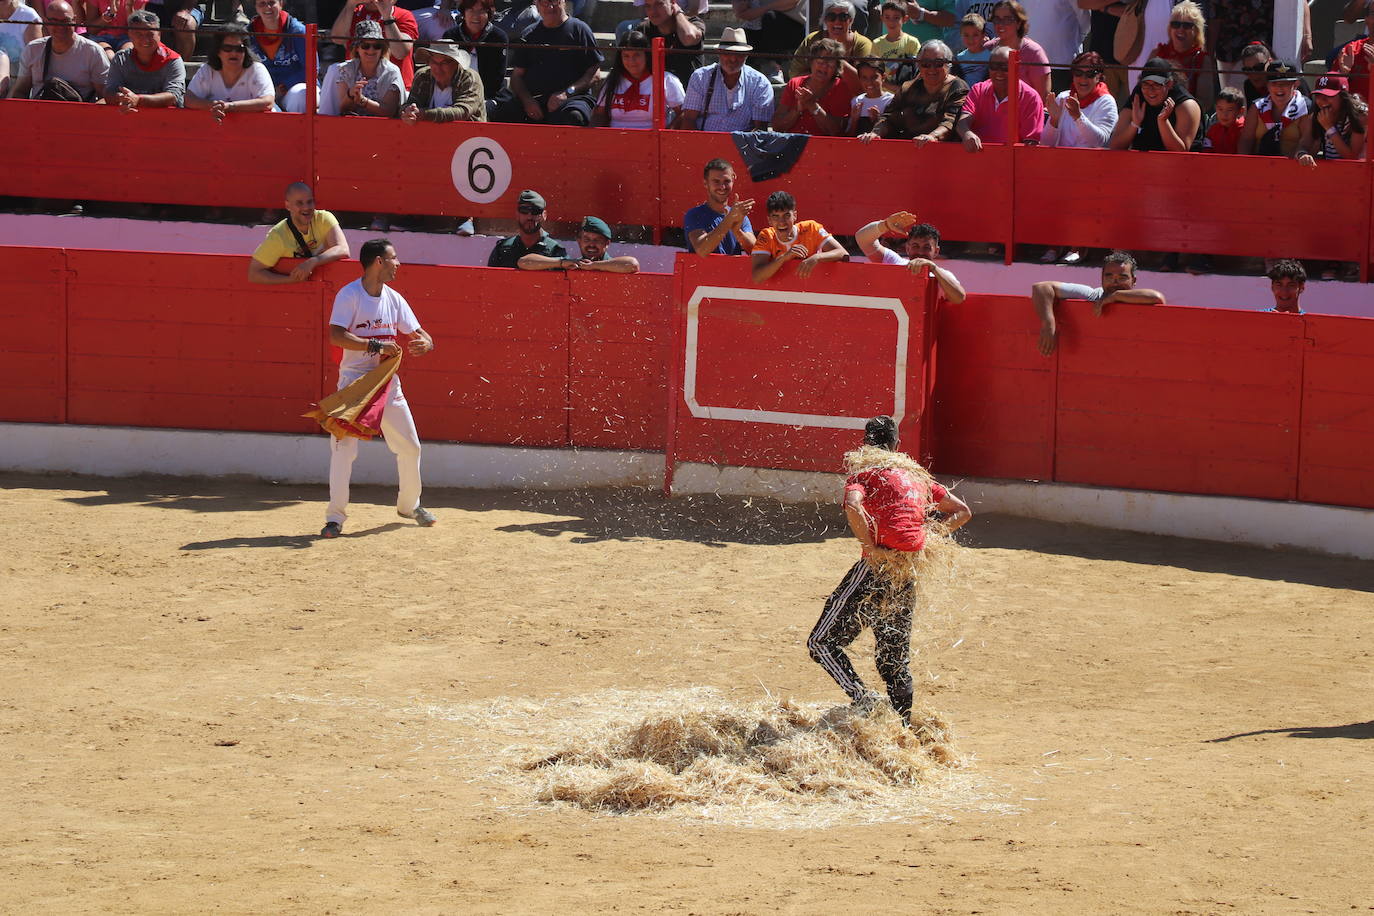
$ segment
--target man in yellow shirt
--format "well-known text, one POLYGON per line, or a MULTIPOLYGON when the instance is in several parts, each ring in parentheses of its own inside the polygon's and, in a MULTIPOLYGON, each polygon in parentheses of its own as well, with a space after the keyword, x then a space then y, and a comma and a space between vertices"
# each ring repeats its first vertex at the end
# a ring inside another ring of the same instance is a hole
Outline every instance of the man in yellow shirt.
POLYGON ((247 278, 252 282, 266 284, 281 284, 302 282, 309 279, 314 270, 326 264, 349 257, 350 250, 342 229, 332 212, 316 209, 313 190, 304 182, 296 182, 286 188, 285 201, 288 217, 272 227, 249 261, 247 278), (279 273, 274 266, 285 258, 303 258, 290 273, 279 273))

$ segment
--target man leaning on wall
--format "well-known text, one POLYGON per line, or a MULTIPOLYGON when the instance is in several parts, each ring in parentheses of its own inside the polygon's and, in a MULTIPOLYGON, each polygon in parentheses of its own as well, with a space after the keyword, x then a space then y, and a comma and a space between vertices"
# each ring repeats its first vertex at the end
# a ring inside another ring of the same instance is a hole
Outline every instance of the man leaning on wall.
POLYGON ((1125 251, 1112 251, 1105 257, 1101 270, 1101 286, 1094 288, 1083 284, 1043 281, 1035 283, 1032 288, 1032 303, 1042 322, 1038 348, 1043 356, 1052 355, 1057 343, 1058 329, 1053 307, 1062 299, 1083 299, 1093 303, 1093 314, 1100 317, 1109 304, 1162 304, 1166 301, 1163 294, 1155 290, 1135 288, 1137 264, 1133 256, 1125 251))
POLYGON ((265 284, 282 284, 302 282, 309 279, 315 270, 327 264, 350 256, 349 244, 338 221, 330 211, 316 209, 313 190, 304 182, 295 182, 286 188, 285 201, 287 218, 273 226, 249 260, 248 278, 251 282, 265 284), (299 257, 302 261, 288 273, 281 273, 275 269, 280 260, 299 257))

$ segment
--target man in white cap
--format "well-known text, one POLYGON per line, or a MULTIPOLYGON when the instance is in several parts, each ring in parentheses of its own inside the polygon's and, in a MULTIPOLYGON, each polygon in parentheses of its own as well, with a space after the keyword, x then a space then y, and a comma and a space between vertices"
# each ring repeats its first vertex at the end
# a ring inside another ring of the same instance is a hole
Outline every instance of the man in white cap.
POLYGON ((417 72, 408 97, 399 114, 402 121, 410 123, 421 121, 445 122, 458 121, 486 121, 486 113, 483 87, 479 76, 471 69, 468 53, 453 41, 443 40, 429 43, 429 65, 417 72))
POLYGON ((773 88, 767 78, 745 63, 747 54, 754 49, 745 40, 744 29, 725 28, 718 46, 719 58, 717 63, 695 70, 689 81, 682 113, 682 130, 733 131, 766 130, 773 114, 773 88))

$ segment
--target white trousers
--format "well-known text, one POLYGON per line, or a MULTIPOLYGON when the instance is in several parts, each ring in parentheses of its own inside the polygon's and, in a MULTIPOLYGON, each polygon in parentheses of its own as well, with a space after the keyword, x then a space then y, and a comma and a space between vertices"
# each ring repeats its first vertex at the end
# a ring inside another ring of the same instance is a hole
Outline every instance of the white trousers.
MULTIPOLYGON (((397 511, 407 516, 412 515, 420 503, 421 491, 420 463, 421 445, 411 413, 399 380, 396 379, 381 419, 381 432, 388 447, 396 456, 399 483, 397 511)), ((359 439, 351 437, 341 439, 330 437, 330 498, 325 521, 342 524, 346 521, 350 492, 351 469, 358 453, 359 439)), ((340 376, 339 388, 344 387, 357 378, 340 376)))

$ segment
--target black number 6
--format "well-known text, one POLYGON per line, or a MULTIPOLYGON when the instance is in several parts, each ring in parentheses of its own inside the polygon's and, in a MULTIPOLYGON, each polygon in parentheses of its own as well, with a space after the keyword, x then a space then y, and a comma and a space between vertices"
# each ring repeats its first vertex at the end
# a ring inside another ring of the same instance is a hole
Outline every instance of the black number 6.
POLYGON ((480 195, 486 194, 495 186, 496 176, 494 169, 489 164, 476 162, 477 156, 484 153, 488 161, 495 160, 495 155, 490 148, 479 146, 472 150, 469 156, 467 167, 468 177, 468 183, 473 192, 480 195), (487 176, 484 186, 477 183, 476 177, 479 172, 487 176))

